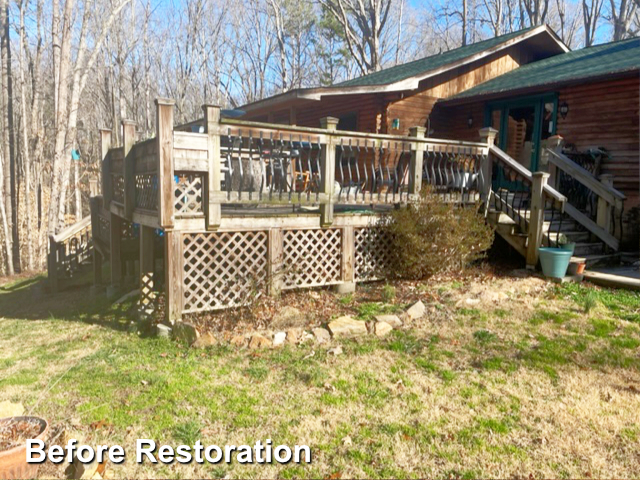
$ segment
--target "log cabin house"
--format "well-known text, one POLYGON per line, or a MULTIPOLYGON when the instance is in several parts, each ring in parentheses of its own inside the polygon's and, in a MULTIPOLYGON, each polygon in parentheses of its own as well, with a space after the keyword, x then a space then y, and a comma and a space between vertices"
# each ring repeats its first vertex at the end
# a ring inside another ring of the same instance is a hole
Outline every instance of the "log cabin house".
MULTIPOLYGON (((626 197, 622 221, 623 248, 636 252, 640 246, 639 190, 640 150, 639 143, 640 39, 636 38, 570 51, 548 26, 539 26, 504 35, 443 53, 400 65, 328 87, 295 90, 240 107, 247 112, 243 119, 313 127, 318 126, 320 118, 330 116, 339 118, 338 129, 387 134, 408 134, 410 126, 426 127, 428 137, 477 141, 480 127, 492 127, 498 131, 495 143, 530 172, 551 170, 545 148, 552 142, 562 142, 562 151, 591 174, 613 184, 626 197)), ((571 181, 564 175, 556 175, 555 186, 571 190, 571 181)), ((597 209, 580 199, 579 209, 597 209)))
POLYGON ((488 222, 524 259, 528 268, 536 268, 540 247, 575 241, 575 261, 591 265, 614 259, 626 248, 638 251, 638 107, 640 40, 633 39, 571 52, 547 26, 540 26, 498 37, 328 87, 295 90, 244 106, 245 116, 236 119, 215 106, 203 105, 204 117, 183 125, 174 125, 172 99, 156 100, 156 135, 138 142, 134 122, 122 121, 122 145, 112 145, 112 130, 100 132, 102 157, 101 179, 91 183, 91 216, 51 237, 48 270, 52 291, 92 255, 96 292, 105 288, 111 296, 138 285, 141 316, 154 311, 161 292, 168 324, 192 313, 242 305, 261 294, 277 295, 283 290, 331 285, 348 292, 358 283, 384 278, 392 245, 378 225, 379 212, 414 200, 425 183, 448 202, 480 204, 488 222), (108 264, 108 279, 103 279, 103 264, 108 264))

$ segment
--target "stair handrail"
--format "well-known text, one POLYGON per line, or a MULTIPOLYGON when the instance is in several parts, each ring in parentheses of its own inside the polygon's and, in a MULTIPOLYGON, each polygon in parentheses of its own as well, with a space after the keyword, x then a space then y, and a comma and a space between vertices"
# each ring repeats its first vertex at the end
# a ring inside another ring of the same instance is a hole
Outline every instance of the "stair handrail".
POLYGON ((62 243, 70 238, 74 236, 81 231, 91 224, 91 215, 87 215, 81 220, 65 228, 58 233, 51 236, 52 240, 57 243, 62 243))
MULTIPOLYGON (((490 153, 494 155, 503 163, 527 179, 529 183, 533 183, 533 173, 518 162, 501 149, 492 144, 489 148, 490 153)), ((550 185, 546 184, 543 190, 546 196, 554 200, 562 209, 567 201, 567 197, 562 194, 550 185)))
POLYGON ((608 203, 617 207, 620 203, 626 200, 626 196, 621 192, 612 186, 602 182, 586 169, 572 160, 562 153, 550 148, 546 148, 545 151, 550 154, 548 161, 561 170, 567 173, 591 190, 608 203))
POLYGON ((598 196, 597 213, 596 221, 590 218, 577 208, 567 202, 565 212, 602 241, 614 250, 619 250, 621 240, 611 233, 611 224, 615 219, 616 213, 621 216, 626 198, 624 194, 613 187, 613 175, 602 175, 600 180, 588 171, 565 155, 558 149, 546 148, 544 152, 548 154, 548 160, 552 167, 552 183, 557 184, 558 176, 554 169, 560 169, 575 179, 598 196), (614 211, 614 216, 610 217, 611 207, 614 211))

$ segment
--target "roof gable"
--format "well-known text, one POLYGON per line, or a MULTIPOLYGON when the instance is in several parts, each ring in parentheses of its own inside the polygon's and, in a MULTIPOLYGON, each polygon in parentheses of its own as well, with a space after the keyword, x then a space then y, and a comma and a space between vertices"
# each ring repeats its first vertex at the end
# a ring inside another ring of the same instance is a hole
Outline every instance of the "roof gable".
POLYGON ((640 69, 640 37, 589 47, 555 56, 524 65, 493 79, 458 94, 451 98, 452 101, 482 95, 498 94, 504 92, 573 81, 636 70, 640 69))

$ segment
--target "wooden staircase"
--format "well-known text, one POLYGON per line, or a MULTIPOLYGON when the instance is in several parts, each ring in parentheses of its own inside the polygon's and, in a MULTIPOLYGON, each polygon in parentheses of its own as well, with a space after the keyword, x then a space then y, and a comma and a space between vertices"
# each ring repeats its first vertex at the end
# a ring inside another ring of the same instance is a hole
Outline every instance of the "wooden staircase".
POLYGON ((548 159, 549 173, 532 173, 494 145, 492 137, 498 132, 492 129, 483 129, 489 147, 487 161, 484 167, 485 178, 501 178, 497 185, 487 185, 483 194, 487 222, 496 228, 496 233, 502 237, 518 252, 526 258, 528 268, 535 268, 538 261, 538 248, 548 246, 553 247, 566 243, 575 243, 573 262, 586 264, 586 268, 619 262, 619 249, 622 225, 621 218, 625 196, 613 187, 612 175, 604 175, 599 179, 561 153, 561 140, 554 149, 546 149, 543 153, 548 159), (596 207, 591 213, 580 205, 571 203, 571 194, 564 196, 561 186, 566 184, 567 177, 582 190, 582 199, 585 191, 596 207))

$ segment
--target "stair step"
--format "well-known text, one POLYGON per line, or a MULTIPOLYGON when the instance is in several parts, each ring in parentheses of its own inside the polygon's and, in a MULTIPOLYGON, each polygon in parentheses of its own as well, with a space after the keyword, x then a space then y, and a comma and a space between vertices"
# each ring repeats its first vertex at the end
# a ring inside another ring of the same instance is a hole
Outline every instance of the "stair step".
POLYGON ((576 243, 574 253, 578 256, 583 256, 591 254, 599 254, 603 252, 603 244, 600 242, 596 242, 592 243, 576 243))
POLYGON ((616 253, 612 254, 598 254, 582 255, 585 260, 587 270, 588 269, 597 266, 601 266, 613 264, 618 263, 620 258, 620 253, 616 253))

